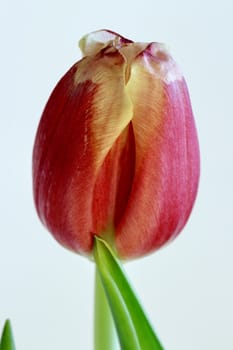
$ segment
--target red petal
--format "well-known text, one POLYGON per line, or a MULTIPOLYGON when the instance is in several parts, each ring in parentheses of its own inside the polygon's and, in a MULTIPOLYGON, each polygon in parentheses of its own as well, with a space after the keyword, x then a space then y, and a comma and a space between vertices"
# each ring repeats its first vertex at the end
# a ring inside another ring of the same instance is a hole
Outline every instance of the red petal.
POLYGON ((109 239, 114 238, 105 236, 114 232, 114 229, 120 221, 127 205, 131 190, 135 171, 135 142, 131 122, 129 125, 122 133, 116 141, 106 157, 97 177, 93 194, 93 217, 95 224, 95 232, 109 239))
MULTIPOLYGON (((57 240, 67 247, 75 251, 86 253, 91 251, 93 235, 96 231, 96 220, 93 216, 93 193, 96 180, 103 163, 110 152, 113 145, 121 133, 128 125, 132 117, 132 104, 125 90, 125 62, 118 50, 108 52, 104 51, 93 57, 87 57, 71 68, 56 87, 48 102, 42 117, 37 134, 34 148, 33 159, 34 194, 38 214, 43 222, 53 234, 57 240)), ((108 207, 109 202, 103 204, 108 207)))
POLYGON ((196 195, 199 176, 199 152, 196 131, 189 98, 185 82, 179 78, 166 82, 166 75, 163 79, 157 64, 148 69, 142 54, 135 62, 132 68, 128 89, 134 105, 134 117, 132 122, 135 136, 136 148, 136 169, 130 197, 123 217, 116 230, 116 244, 119 254, 126 258, 141 256, 159 248, 178 234, 185 224, 191 211, 196 195))

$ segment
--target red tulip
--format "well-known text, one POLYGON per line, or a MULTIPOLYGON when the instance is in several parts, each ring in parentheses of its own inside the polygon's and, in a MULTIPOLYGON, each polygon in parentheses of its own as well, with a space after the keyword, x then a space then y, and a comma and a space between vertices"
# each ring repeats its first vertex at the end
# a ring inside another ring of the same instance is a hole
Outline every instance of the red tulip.
POLYGON ((199 151, 197 135, 186 84, 175 62, 160 43, 135 43, 109 31, 97 31, 86 36, 79 42, 85 57, 73 65, 56 86, 44 110, 37 133, 33 153, 33 180, 35 204, 41 220, 59 242, 71 250, 84 254, 92 254, 94 234, 106 239, 123 259, 141 256, 159 248, 176 236, 184 226, 190 214, 196 196, 199 177, 199 151))

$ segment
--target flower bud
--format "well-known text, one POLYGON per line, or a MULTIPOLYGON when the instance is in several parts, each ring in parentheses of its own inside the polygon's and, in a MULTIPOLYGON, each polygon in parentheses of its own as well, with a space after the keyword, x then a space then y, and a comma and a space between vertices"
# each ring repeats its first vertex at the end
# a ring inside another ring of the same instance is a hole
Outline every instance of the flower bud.
POLYGON ((123 259, 138 257, 156 250, 175 237, 185 225, 193 206, 197 191, 199 176, 199 151, 197 135, 187 88, 186 84, 176 64, 162 44, 156 43, 135 43, 113 32, 104 30, 92 33, 81 39, 80 44, 84 57, 70 68, 54 89, 47 103, 38 128, 33 153, 33 184, 35 204, 40 219, 57 240, 66 247, 81 254, 92 254, 94 235, 105 238, 123 259))

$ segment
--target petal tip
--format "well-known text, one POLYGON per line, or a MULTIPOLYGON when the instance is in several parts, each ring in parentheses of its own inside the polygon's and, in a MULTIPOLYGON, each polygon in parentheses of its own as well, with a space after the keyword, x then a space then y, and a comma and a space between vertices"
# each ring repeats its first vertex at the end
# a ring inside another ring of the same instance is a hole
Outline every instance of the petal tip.
POLYGON ((98 30, 85 35, 81 38, 79 42, 79 46, 84 56, 87 56, 95 54, 105 47, 109 45, 109 44, 118 48, 120 45, 128 43, 132 43, 132 41, 126 38, 125 38, 117 33, 110 30, 104 29, 100 30, 98 30))

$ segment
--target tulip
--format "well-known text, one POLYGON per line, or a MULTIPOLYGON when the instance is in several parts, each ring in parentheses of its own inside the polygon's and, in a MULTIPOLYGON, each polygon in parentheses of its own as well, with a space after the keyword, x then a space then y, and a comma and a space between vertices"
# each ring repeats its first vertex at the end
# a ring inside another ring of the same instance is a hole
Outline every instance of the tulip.
POLYGON ((158 249, 177 236, 186 223, 192 209, 197 191, 199 176, 199 150, 196 129, 186 83, 177 65, 161 43, 136 43, 110 31, 103 30, 86 35, 79 43, 85 57, 72 66, 58 83, 51 95, 44 110, 38 129, 33 150, 33 186, 36 209, 42 222, 60 243, 73 251, 86 255, 92 255, 94 236, 100 236, 110 243, 112 247, 123 260, 142 256, 158 249))

